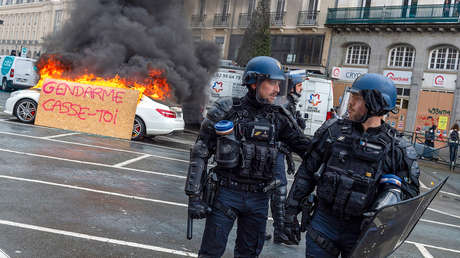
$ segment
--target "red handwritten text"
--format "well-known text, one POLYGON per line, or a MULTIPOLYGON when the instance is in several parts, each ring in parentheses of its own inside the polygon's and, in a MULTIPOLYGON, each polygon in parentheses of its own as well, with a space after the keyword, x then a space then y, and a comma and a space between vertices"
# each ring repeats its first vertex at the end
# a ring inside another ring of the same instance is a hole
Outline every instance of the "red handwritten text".
POLYGON ((43 85, 42 90, 45 94, 53 94, 63 96, 69 94, 75 97, 89 98, 93 99, 97 98, 102 101, 108 98, 115 103, 119 104, 123 103, 123 96, 125 93, 124 91, 120 91, 115 88, 110 89, 102 87, 83 87, 79 85, 75 85, 72 87, 67 84, 68 83, 51 81, 43 85))
POLYGON ((86 120, 87 118, 94 117, 98 118, 98 122, 112 123, 116 125, 117 121, 118 109, 113 112, 106 110, 98 109, 93 112, 90 108, 81 106, 81 105, 70 102, 63 102, 60 100, 52 99, 48 99, 42 104, 43 110, 50 112, 58 112, 61 114, 65 114, 68 116, 75 116, 82 120, 86 120))

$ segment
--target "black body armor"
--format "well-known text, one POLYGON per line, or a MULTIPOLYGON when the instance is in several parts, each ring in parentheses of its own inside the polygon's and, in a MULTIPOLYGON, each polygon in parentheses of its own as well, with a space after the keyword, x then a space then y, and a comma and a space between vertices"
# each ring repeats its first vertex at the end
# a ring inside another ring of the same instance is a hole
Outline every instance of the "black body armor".
MULTIPOLYGON (((208 160, 213 154, 218 165, 213 170, 221 177, 225 177, 244 184, 257 185, 262 182, 267 183, 273 179, 273 173, 272 169, 277 157, 278 146, 282 142, 290 146, 290 150, 296 152, 299 156, 303 157, 309 145, 310 141, 293 124, 284 112, 278 106, 257 104, 254 93, 250 92, 240 100, 233 100, 229 98, 220 99, 213 104, 201 126, 200 132, 196 142, 191 151, 190 162, 185 188, 186 194, 190 196, 199 196, 206 177, 208 160), (217 135, 214 127, 220 120, 228 120, 234 122, 234 129, 232 134, 223 136, 217 135)), ((255 187, 247 185, 247 189, 255 187)))
POLYGON ((234 105, 225 119, 234 122, 234 130, 233 135, 217 136, 216 160, 217 164, 216 171, 223 176, 240 178, 251 180, 271 180, 273 177, 273 167, 276 161, 278 150, 278 145, 275 139, 276 135, 275 118, 276 109, 267 106, 260 110, 249 112, 244 105, 234 105))
POLYGON ((318 184, 317 189, 317 193, 320 203, 330 209, 338 216, 360 216, 369 207, 375 196, 378 187, 378 181, 383 172, 383 167, 385 158, 389 153, 392 143, 392 139, 385 133, 374 135, 363 135, 354 129, 351 122, 342 121, 341 127, 335 127, 331 133, 334 137, 334 143, 329 150, 329 158, 326 162, 324 170, 319 178, 317 178, 318 184))

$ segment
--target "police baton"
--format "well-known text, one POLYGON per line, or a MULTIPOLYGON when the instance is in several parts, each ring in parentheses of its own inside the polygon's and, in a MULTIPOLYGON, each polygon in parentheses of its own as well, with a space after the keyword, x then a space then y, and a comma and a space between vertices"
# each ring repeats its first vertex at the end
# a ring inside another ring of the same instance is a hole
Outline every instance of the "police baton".
POLYGON ((193 218, 189 215, 191 214, 188 214, 187 225, 187 239, 190 240, 193 238, 193 218))

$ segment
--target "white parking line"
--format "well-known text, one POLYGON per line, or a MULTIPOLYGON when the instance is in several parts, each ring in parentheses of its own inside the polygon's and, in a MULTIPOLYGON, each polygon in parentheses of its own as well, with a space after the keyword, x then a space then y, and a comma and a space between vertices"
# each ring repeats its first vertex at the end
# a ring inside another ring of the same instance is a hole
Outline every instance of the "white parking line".
POLYGON ((422 254, 424 258, 434 258, 428 251, 424 246, 424 245, 417 243, 414 244, 417 248, 422 254))
POLYGON ((460 216, 452 214, 445 212, 435 209, 431 208, 427 208, 428 210, 439 213, 445 215, 453 217, 460 219, 460 216))
POLYGON ((146 201, 157 203, 166 204, 175 206, 188 207, 187 204, 185 204, 174 202, 160 200, 136 196, 117 193, 111 192, 92 189, 88 188, 69 185, 55 183, 38 180, 29 179, 17 177, 15 177, 0 175, 0 178, 8 179, 12 180, 28 182, 36 183, 67 188, 72 189, 103 194, 121 197, 131 199, 146 201))
POLYGON ((56 157, 44 155, 28 153, 24 152, 15 151, 6 149, 1 149, 0 147, 0 151, 12 153, 29 156, 44 158, 57 160, 70 162, 75 163, 90 165, 104 167, 130 171, 143 173, 159 175, 169 177, 173 177, 183 179, 187 178, 184 176, 177 175, 158 172, 130 168, 122 167, 114 167, 113 165, 109 165, 100 163, 89 162, 76 160, 69 159, 56 157))
POLYGON ((41 137, 39 138, 46 139, 52 139, 62 137, 74 135, 77 135, 81 133, 67 133, 65 134, 60 134, 51 136, 41 137))
POLYGON ((10 258, 4 251, 0 249, 0 258, 10 258))
MULTIPOLYGON (((8 179, 12 180, 28 182, 36 183, 60 187, 84 191, 98 193, 115 196, 132 199, 164 204, 182 207, 188 207, 187 204, 168 201, 164 201, 162 200, 149 198, 123 194, 113 192, 97 190, 83 187, 55 183, 39 180, 28 179, 24 178, 8 176, 0 175, 0 178, 8 179)), ((460 228, 460 226, 441 222, 423 219, 420 219, 420 221, 451 227, 460 228)), ((272 217, 268 217, 268 220, 273 220, 272 217)))
POLYGON ((149 157, 151 157, 151 155, 147 154, 145 154, 139 157, 128 160, 114 165, 112 166, 117 167, 122 167, 124 166, 132 163, 143 159, 149 157))
POLYGON ((407 241, 406 239, 405 243, 407 243, 415 245, 419 244, 425 246, 423 247, 427 247, 440 250, 445 251, 453 252, 456 253, 460 253, 460 250, 450 249, 436 246, 425 244, 420 243, 411 241, 407 241))
POLYGON ((10 221, 0 219, 0 224, 15 227, 50 233, 67 236, 102 242, 107 243, 144 249, 165 253, 183 256, 192 257, 197 257, 197 254, 190 252, 188 252, 171 249, 155 246, 126 241, 108 238, 95 236, 79 233, 67 231, 44 227, 27 224, 10 221))
MULTIPOLYGON (((65 141, 61 140, 51 139, 44 137, 31 136, 27 135, 15 134, 17 133, 4 132, 0 131, 0 134, 3 134, 16 136, 35 139, 52 141, 53 142, 69 144, 80 146, 95 148, 114 151, 122 152, 126 153, 142 155, 147 154, 145 153, 139 152, 120 149, 112 148, 101 146, 94 145, 81 143, 65 141)), ((150 154, 149 155, 153 157, 158 158, 169 160, 182 162, 187 163, 190 161, 186 160, 178 159, 150 154)))
POLYGON ((424 219, 420 219, 420 221, 430 223, 446 226, 457 228, 459 228, 460 230, 460 226, 459 225, 455 225, 441 222, 429 220, 424 219))
MULTIPOLYGON (((162 148, 174 150, 182 152, 190 152, 190 150, 186 150, 177 148, 170 147, 147 143, 139 142, 128 140, 121 139, 117 138, 113 138, 120 141, 131 142, 136 144, 152 146, 160 147, 162 148)), ((62 129, 49 127, 35 125, 33 124, 29 124, 21 123, 10 121, 7 119, 0 119, 0 122, 2 122, 17 125, 22 125, 31 127, 35 127, 47 129, 61 130, 62 129)), ((6 132, 0 132, 1 133, 8 133, 6 132)), ((22 135, 18 134, 16 135, 20 136, 22 135)))
MULTIPOLYGON (((164 204, 176 206, 181 207, 188 207, 188 204, 166 201, 136 196, 116 193, 113 192, 103 191, 87 188, 68 185, 62 184, 53 183, 39 180, 35 180, 23 178, 7 176, 0 175, 0 178, 3 178, 12 180, 29 182, 49 185, 84 191, 110 195, 119 197, 151 202, 164 204)), ((407 243, 416 245, 417 244, 436 249, 453 252, 460 253, 460 250, 449 249, 441 247, 433 246, 410 241, 404 241, 407 243)), ((421 219, 421 221, 452 227, 459 228, 460 226, 434 221, 429 220, 421 219)), ((268 217, 268 220, 274 221, 272 217, 268 217)))

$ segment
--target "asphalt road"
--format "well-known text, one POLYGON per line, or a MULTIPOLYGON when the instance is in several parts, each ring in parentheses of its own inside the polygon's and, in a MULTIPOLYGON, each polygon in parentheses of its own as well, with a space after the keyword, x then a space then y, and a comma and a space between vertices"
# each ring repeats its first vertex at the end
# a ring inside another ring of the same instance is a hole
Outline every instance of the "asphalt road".
MULTIPOLYGON (((183 191, 189 155, 188 150, 195 136, 186 134, 152 138, 139 143, 130 141, 22 124, 2 113, 0 119, 0 233, 0 249, 10 257, 169 257, 196 256, 199 248, 204 221, 195 221, 193 241, 185 239, 186 221, 186 197, 183 191)), ((423 192, 446 176, 450 176, 449 183, 435 199, 406 242, 391 257, 460 257, 460 197, 459 190, 460 174, 446 172, 437 167, 422 163, 423 192)), ((305 244, 295 247, 275 245, 270 241, 265 244, 261 257, 304 257, 305 244)), ((224 257, 232 257, 236 230, 232 230, 224 257)), ((0 93, 0 107, 4 104, 6 93, 0 93)))

